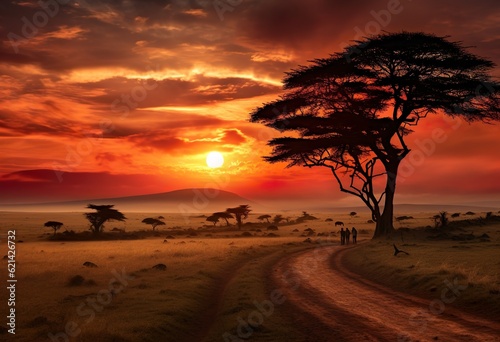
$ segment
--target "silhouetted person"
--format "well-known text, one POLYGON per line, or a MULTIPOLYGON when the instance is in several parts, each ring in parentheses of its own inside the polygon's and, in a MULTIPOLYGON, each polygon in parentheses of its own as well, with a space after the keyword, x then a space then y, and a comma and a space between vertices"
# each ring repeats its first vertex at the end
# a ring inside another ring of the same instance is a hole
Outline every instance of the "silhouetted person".
POLYGON ((355 227, 352 227, 351 231, 352 233, 352 240, 353 244, 356 244, 357 242, 357 231, 355 227))
POLYGON ((348 245, 349 244, 350 234, 351 234, 348 228, 346 228, 345 233, 345 239, 346 243, 344 244, 348 245))
POLYGON ((345 243, 345 233, 344 228, 341 228, 340 232, 341 240, 341 245, 344 245, 345 243))

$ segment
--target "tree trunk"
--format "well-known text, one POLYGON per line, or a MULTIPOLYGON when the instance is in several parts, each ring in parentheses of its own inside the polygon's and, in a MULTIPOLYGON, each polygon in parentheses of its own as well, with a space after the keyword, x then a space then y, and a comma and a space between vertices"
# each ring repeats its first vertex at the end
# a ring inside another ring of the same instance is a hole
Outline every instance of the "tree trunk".
POLYGON ((391 164, 387 169, 387 177, 385 191, 385 195, 384 208, 382 213, 376 223, 375 232, 373 238, 385 237, 394 232, 393 220, 394 214, 394 198, 396 186, 397 173, 399 164, 399 161, 391 164))

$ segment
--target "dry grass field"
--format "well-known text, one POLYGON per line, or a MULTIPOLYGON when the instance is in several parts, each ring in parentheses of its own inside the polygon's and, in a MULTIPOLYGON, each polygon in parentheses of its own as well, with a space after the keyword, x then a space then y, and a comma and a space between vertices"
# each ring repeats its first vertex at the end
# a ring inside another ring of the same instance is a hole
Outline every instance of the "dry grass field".
MULTIPOLYGON (((349 227, 356 226, 361 232, 359 240, 369 240, 373 226, 366 215, 351 217, 346 213, 331 214, 310 212, 319 219, 296 224, 279 226, 276 236, 268 236, 267 223, 259 224, 255 213, 246 220, 255 223, 242 227, 252 235, 243 238, 240 231, 227 231, 224 224, 209 230, 199 228, 206 224, 204 217, 186 217, 176 214, 164 214, 167 225, 158 230, 158 235, 136 240, 93 241, 48 241, 52 231, 42 226, 45 221, 56 220, 66 224, 61 230, 85 231, 88 226, 81 213, 13 213, 1 212, 0 217, 1 230, 0 247, 2 255, 6 254, 6 236, 8 230, 16 230, 17 323, 16 328, 16 341, 50 341, 63 341, 72 334, 71 341, 223 341, 223 334, 236 328, 241 317, 247 317, 255 308, 255 304, 269 297, 268 273, 279 259, 294 252, 315 247, 314 243, 304 242, 304 229, 315 229, 310 238, 314 242, 318 234, 337 232, 334 221, 341 220, 349 227), (96 264, 96 268, 83 267, 83 263, 89 261, 96 264), (167 265, 165 270, 152 269, 157 264, 167 265), (177 235, 164 241, 174 230, 177 235), (194 228, 196 235, 185 231, 194 228)), ((446 279, 453 281, 456 277, 470 285, 453 305, 463 305, 479 311, 474 305, 492 297, 492 304, 487 314, 498 307, 499 271, 500 224, 466 228, 490 235, 490 242, 429 241, 410 230, 404 232, 404 243, 397 234, 392 241, 369 242, 352 251, 347 261, 355 270, 371 278, 375 278, 401 290, 414 292, 432 298, 446 279), (391 248, 394 241, 411 254, 407 257, 393 257, 391 248)), ((253 336, 257 341, 302 341, 305 337, 287 321, 287 312, 278 308, 253 336)), ((113 222, 106 225, 106 231, 116 227, 127 231, 152 230, 140 220, 160 213, 126 213, 127 223, 113 222)), ((413 213, 414 219, 404 223, 411 228, 432 224, 431 213, 413 213)), ((2 303, 7 302, 7 293, 3 289, 0 299, 2 303)), ((6 279, 6 261, 0 274, 6 279)), ((301 213, 285 213, 294 219, 301 213)), ((335 235, 330 241, 339 244, 335 235)))
POLYGON ((452 232, 457 238, 444 238, 441 233, 430 230, 424 231, 409 231, 399 232, 390 240, 369 242, 359 248, 349 252, 346 262, 349 268, 367 278, 404 292, 414 294, 431 300, 442 300, 443 291, 448 288, 457 290, 456 299, 452 301, 451 305, 492 319, 498 319, 500 311, 500 219, 478 225, 469 225, 452 232), (406 251, 409 255, 401 254, 394 256, 393 242, 400 249, 406 251), (438 238, 428 238, 434 236, 438 238))

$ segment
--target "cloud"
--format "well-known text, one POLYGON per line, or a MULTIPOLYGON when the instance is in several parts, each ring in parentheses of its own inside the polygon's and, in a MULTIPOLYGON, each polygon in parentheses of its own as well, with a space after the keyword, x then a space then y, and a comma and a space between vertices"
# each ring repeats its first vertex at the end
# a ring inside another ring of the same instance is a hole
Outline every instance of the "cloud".
POLYGON ((214 132, 207 132, 204 134, 200 132, 195 133, 191 133, 189 137, 176 134, 172 130, 164 131, 158 130, 132 136, 128 138, 129 141, 147 151, 154 149, 174 155, 183 154, 194 154, 205 153, 212 150, 216 150, 228 152, 232 151, 238 146, 246 143, 250 140, 239 129, 218 129, 214 132))
POLYGON ((101 89, 103 93, 95 95, 90 94, 87 99, 96 103, 111 104, 116 101, 121 105, 127 105, 133 108, 144 108, 170 106, 183 106, 209 104, 219 101, 228 101, 238 99, 255 97, 278 92, 279 87, 246 78, 230 77, 208 77, 201 75, 196 75, 186 79, 166 79, 162 80, 148 79, 131 79, 124 77, 115 77, 97 82, 78 84, 84 89, 101 89))

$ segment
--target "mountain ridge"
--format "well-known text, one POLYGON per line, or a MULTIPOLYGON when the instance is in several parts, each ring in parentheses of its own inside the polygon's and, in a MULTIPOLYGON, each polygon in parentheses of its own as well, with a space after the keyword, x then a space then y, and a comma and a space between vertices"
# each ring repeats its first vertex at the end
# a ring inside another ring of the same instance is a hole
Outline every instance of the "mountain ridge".
POLYGON ((84 210, 87 204, 113 204, 119 209, 123 211, 137 211, 142 212, 147 211, 170 210, 191 213, 197 213, 213 211, 223 211, 228 207, 243 204, 255 205, 256 203, 233 192, 212 188, 186 188, 165 192, 139 195, 104 198, 52 202, 19 204, 0 204, 0 210, 8 211, 10 210, 19 211, 27 211, 22 209, 37 209, 43 211, 58 209, 63 209, 63 211, 77 211, 84 210))

